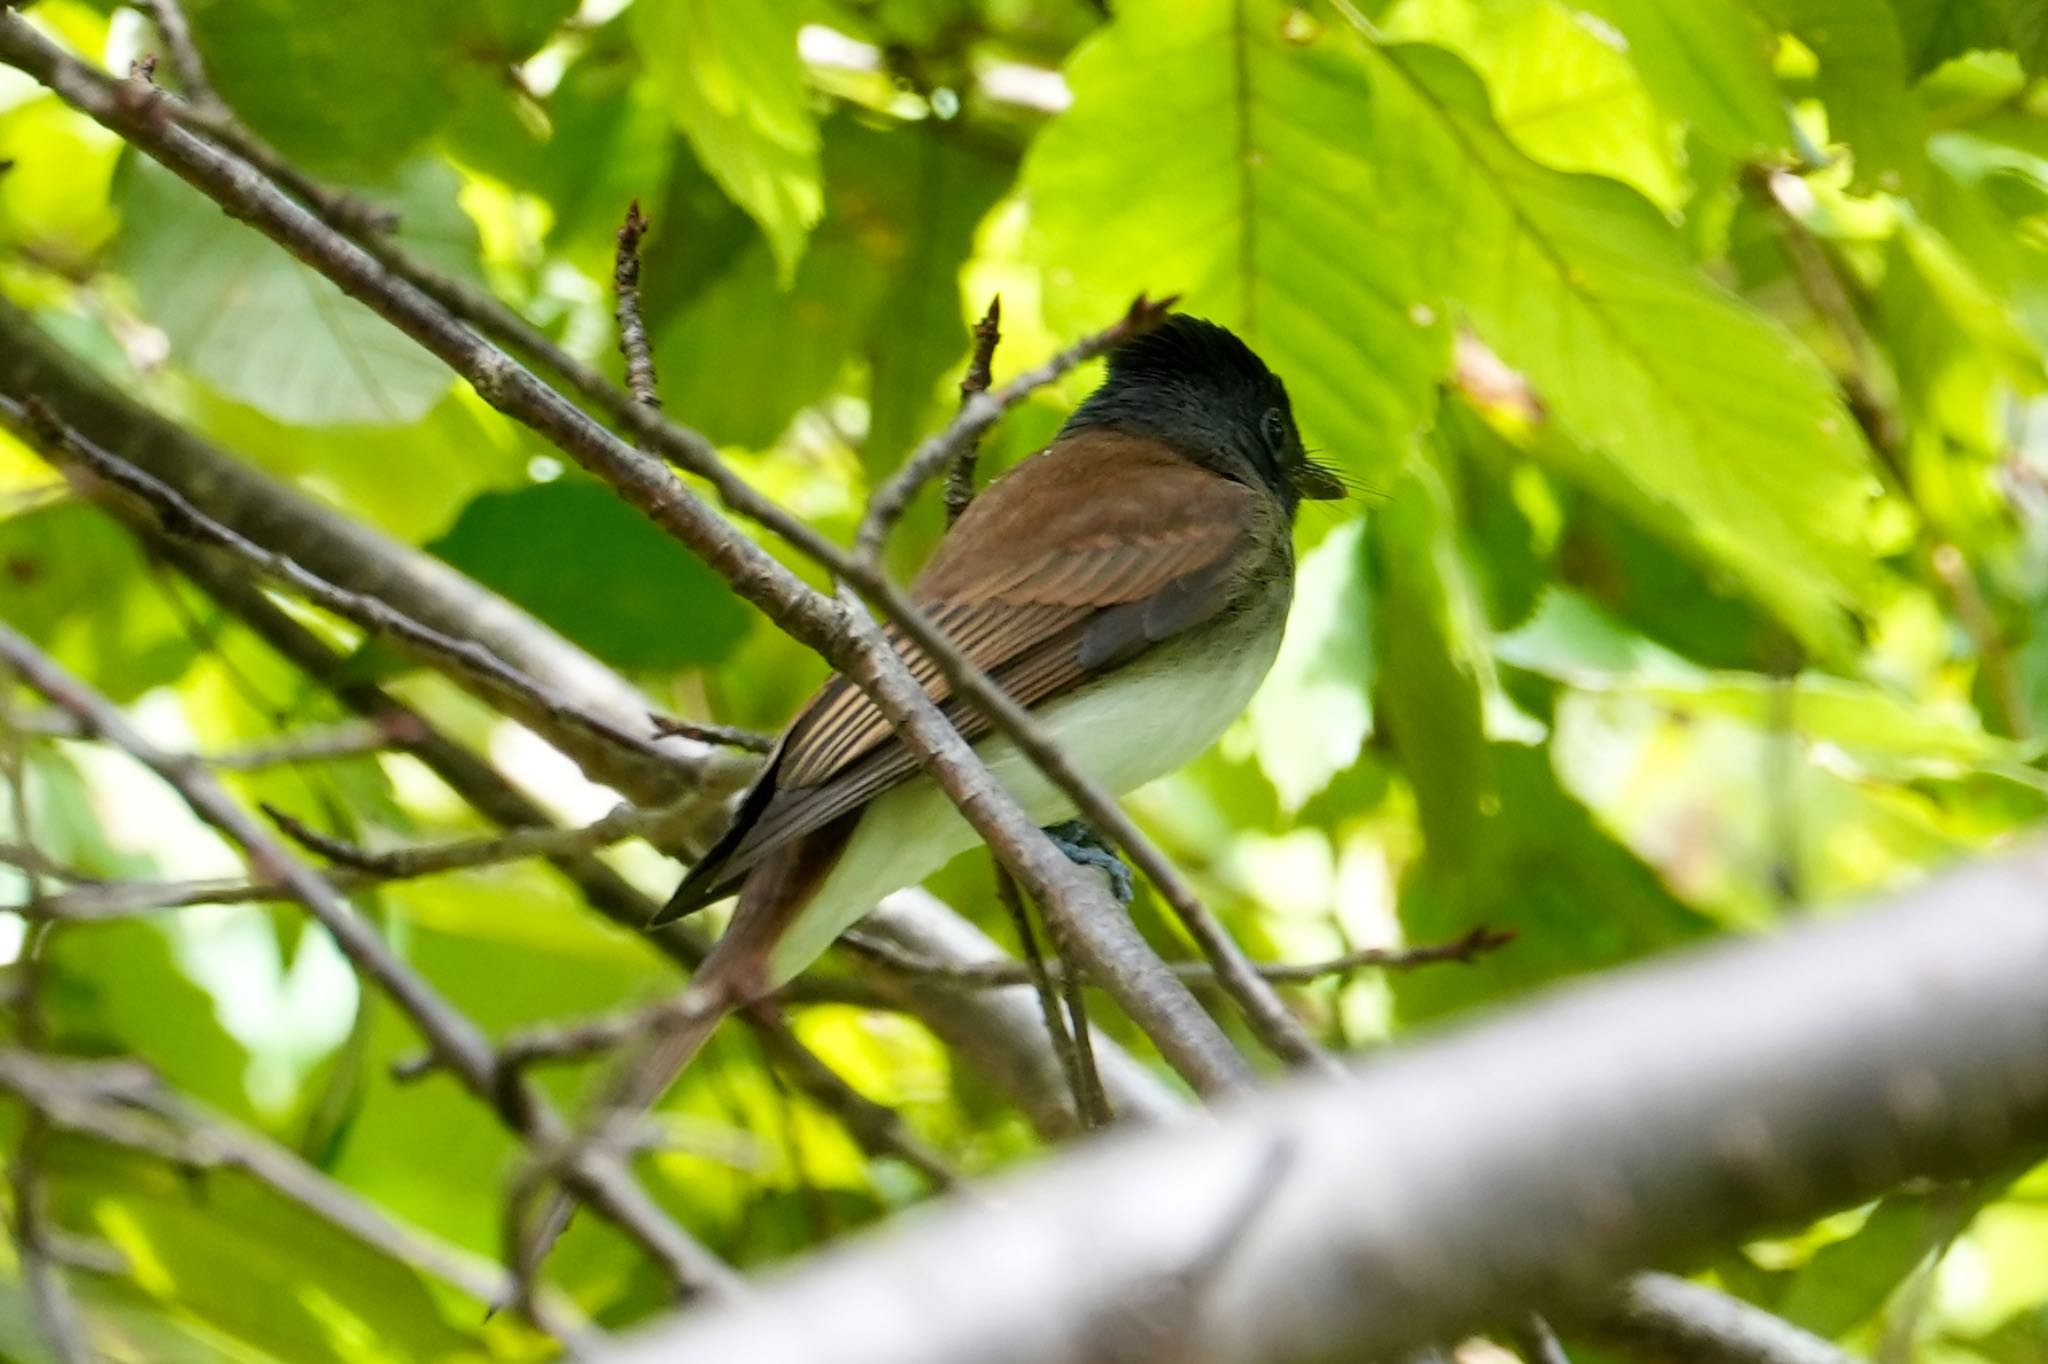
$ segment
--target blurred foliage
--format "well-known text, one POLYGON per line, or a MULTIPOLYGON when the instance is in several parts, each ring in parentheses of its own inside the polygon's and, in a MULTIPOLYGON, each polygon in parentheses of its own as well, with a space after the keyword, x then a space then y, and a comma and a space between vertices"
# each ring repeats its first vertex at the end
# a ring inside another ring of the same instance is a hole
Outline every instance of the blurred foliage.
MULTIPOLYGON (((465 5, 192 0, 198 46, 236 114, 308 170, 401 212, 400 242, 440 270, 485 283, 580 357, 611 369, 610 236, 631 198, 650 212, 645 298, 666 402, 764 490, 841 536, 867 493, 950 408, 971 319, 1002 293, 1001 376, 1114 317, 1141 289, 1241 329, 1289 382, 1309 441, 1368 491, 1303 517, 1299 595, 1282 659, 1245 720, 1191 770, 1133 798, 1253 951, 1293 959, 1508 926, 1517 941, 1476 965, 1328 981, 1297 996, 1330 1040, 1358 1045, 1673 946, 1828 912, 2020 835, 2048 808, 2048 429, 2042 405, 2048 326, 2048 6, 2033 0, 962 0, 487 0, 465 5)), ((773 728, 819 678, 820 664, 745 610, 708 571, 481 403, 373 315, 14 73, 0 70, 0 288, 117 384, 319 500, 429 550, 519 603, 686 714, 773 728)), ((362 1197, 445 1242, 491 1255, 513 1143, 447 1082, 400 1085, 388 1071, 419 1042, 288 909, 210 907, 58 933, 49 960, 48 1025, 67 1052, 143 1056, 186 1091, 294 1148, 362 1197)), ((528 1359, 548 1350, 525 1329, 233 1174, 179 1171, 68 1138, 51 1149, 59 1221, 120 1251, 124 1275, 74 1275, 101 1348, 115 1360, 528 1359)), ((334 706, 0 440, 0 610, 173 744, 215 751, 335 719, 334 706)), ((1948 1364, 2030 1364, 2048 1353, 2048 1187, 2031 1175, 1997 1191, 1908 1193, 1725 1255, 1719 1283, 1853 1347, 1948 1364)), ((646 1165, 657 1195, 716 1250, 747 1266, 806 1252, 922 1195, 913 1173, 870 1159, 730 1031, 670 1101, 697 1140, 646 1165)), ((362 901, 427 976, 493 1032, 625 1006, 664 989, 666 968, 543 868, 512 866, 400 886, 362 901)), ((129 762, 74 743, 35 748, 12 829, 85 876, 222 874, 235 859, 129 762)), ((843 1006, 796 1010, 805 1040, 969 1172, 1000 1168, 1038 1149, 1022 1120, 912 1022, 843 1006)), ((371 841, 473 833, 475 819, 410 760, 386 756, 230 776, 238 791, 371 841)), ((571 816, 608 808, 562 759, 429 676, 400 672, 398 688, 571 816)), ((661 1310, 661 1288, 623 1240, 584 1219, 559 1257, 565 1291, 607 1326, 661 1310)), ((104 0, 41 0, 34 21, 118 70, 156 43, 142 15, 104 0)), ((1036 447, 1093 374, 1018 409, 987 446, 997 468, 1036 447)), ((932 887, 1007 941, 981 858, 965 858, 932 887)), ((0 1355, 46 1359, 9 1261, 0 1291, 0 1355)), ((906 524, 898 567, 913 568, 939 529, 930 506, 906 524)), ((660 894, 672 868, 633 846, 616 865, 660 894)), ((1165 951, 1190 950, 1145 898, 1138 921, 1165 951)), ((546 1083, 573 1102, 594 1072, 564 1067, 546 1083)))

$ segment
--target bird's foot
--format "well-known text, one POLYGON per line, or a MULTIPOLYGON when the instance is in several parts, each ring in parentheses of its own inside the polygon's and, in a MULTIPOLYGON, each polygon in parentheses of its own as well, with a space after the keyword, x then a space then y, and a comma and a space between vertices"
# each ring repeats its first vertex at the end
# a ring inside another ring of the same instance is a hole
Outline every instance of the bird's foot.
POLYGON ((1045 827, 1043 831, 1070 860, 1081 866, 1097 868, 1106 874, 1111 893, 1121 906, 1129 907, 1134 895, 1134 884, 1131 871, 1109 843, 1086 822, 1076 819, 1045 827))

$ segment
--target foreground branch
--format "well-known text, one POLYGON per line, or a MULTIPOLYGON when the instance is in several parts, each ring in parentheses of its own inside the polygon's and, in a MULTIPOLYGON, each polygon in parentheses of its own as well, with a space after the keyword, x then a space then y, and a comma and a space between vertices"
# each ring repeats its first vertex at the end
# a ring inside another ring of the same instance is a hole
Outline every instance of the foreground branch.
POLYGON ((1200 1306, 1204 1364, 1379 1357, 1519 1319, 1533 1308, 1591 1304, 1620 1276, 1644 1264, 1702 1255, 1742 1237, 1864 1200, 1917 1175, 1952 1177, 1985 1171, 2048 1142, 2048 916, 2041 913, 2048 847, 2029 852, 1943 876, 1888 905, 1768 940, 1723 944, 1563 990, 1492 1021, 1391 1053, 1352 1076, 1308 1083, 1224 1115, 1216 1125, 1111 1139, 993 1191, 988 1202, 890 1228, 799 1269, 744 1302, 691 1315, 618 1350, 613 1360, 746 1359, 753 1364, 923 1364, 997 1358, 1016 1364, 1094 1358, 1153 1287, 1199 1263, 1277 1149, 1290 1163, 1200 1306))

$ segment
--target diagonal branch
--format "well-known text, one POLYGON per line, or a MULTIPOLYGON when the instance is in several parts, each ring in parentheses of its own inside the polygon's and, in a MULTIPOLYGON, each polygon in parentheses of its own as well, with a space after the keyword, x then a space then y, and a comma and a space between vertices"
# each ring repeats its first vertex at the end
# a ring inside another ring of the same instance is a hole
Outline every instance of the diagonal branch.
MULTIPOLYGON (((485 401, 544 436, 689 547, 788 634, 816 650, 871 697, 921 763, 1034 898, 1056 916, 1082 959, 1190 1082, 1206 1093, 1234 1091, 1250 1081, 1250 1069, 1199 1004, 1146 949, 1101 887, 1067 861, 993 779, 871 625, 824 598, 697 500, 661 466, 601 426, 503 352, 473 333, 371 256, 281 194, 251 167, 184 129, 163 108, 171 98, 116 81, 70 57, 16 15, 0 10, 0 60, 18 67, 271 237, 464 375, 485 401)), ((711 482, 728 505, 771 527, 810 557, 837 567, 845 558, 819 534, 761 496, 719 461, 707 442, 637 404, 620 421, 632 434, 711 482)))
POLYGON ((35 398, 22 403, 0 396, 0 424, 14 429, 64 469, 81 469, 149 507, 163 533, 233 555, 264 576, 375 635, 393 638, 457 674, 481 678, 489 691, 515 711, 537 712, 561 723, 588 730, 602 740, 655 761, 669 761, 671 756, 650 741, 554 692, 501 659, 473 639, 456 637, 417 621, 380 598, 343 589, 285 555, 259 545, 209 517, 167 484, 90 441, 35 398))

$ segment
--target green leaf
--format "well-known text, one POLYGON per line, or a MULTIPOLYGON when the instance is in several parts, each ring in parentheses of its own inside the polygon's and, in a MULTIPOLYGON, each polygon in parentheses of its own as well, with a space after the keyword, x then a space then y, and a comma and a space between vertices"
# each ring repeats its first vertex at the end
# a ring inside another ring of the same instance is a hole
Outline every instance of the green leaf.
MULTIPOLYGON (((670 171, 670 148, 681 143, 649 83, 643 79, 622 19, 601 29, 536 108, 507 101, 501 89, 488 87, 467 99, 442 139, 461 163, 544 201, 550 213, 545 240, 552 249, 574 254, 587 271, 601 278, 609 277, 617 230, 627 204, 637 199, 665 230, 679 230, 662 208, 663 179, 670 171)), ((643 252, 643 303, 650 299, 658 268, 651 252, 643 252)), ((700 235, 685 233, 695 252, 704 248, 700 235)))
MULTIPOLYGON (((969 349, 969 334, 963 323, 960 271, 971 251, 976 227, 1006 188, 1012 167, 951 139, 903 132, 879 139, 877 151, 897 150, 898 156, 881 161, 885 174, 869 180, 868 211, 859 216, 889 231, 870 230, 867 237, 873 265, 892 281, 867 340, 871 377, 870 421, 862 455, 871 472, 890 470, 908 456, 916 441, 939 419, 943 405, 933 393, 942 376, 954 378, 969 349)), ((987 300, 978 300, 971 309, 978 315, 987 300)), ((842 201, 835 201, 834 216, 843 212, 842 201)))
POLYGON ((779 280, 786 284, 793 277, 810 229, 820 218, 824 205, 817 132, 796 47, 802 11, 796 0, 759 0, 741 5, 713 0, 643 0, 630 11, 635 35, 647 66, 662 87, 671 116, 714 179, 759 223, 773 250, 779 280))
POLYGON ((1785 729, 1813 743, 1825 744, 1872 776, 1901 781, 1979 772, 2047 790, 2048 774, 2032 769, 2030 748, 1987 732, 1972 709, 1960 703, 1942 704, 1900 696, 1876 686, 1819 674, 1805 674, 1788 681, 1760 674, 1706 670, 1623 628, 1586 600, 1567 592, 1551 592, 1528 625, 1495 641, 1495 654, 1502 662, 1543 674, 1585 692, 1624 693, 1653 700, 1675 712, 1733 719, 1759 729, 1785 729))
POLYGON ((213 999, 179 969, 165 934, 146 920, 128 920, 76 926, 51 939, 52 983, 50 998, 53 1036, 61 1040, 61 1049, 86 1054, 134 1055, 143 1058, 168 1082, 234 1115, 247 1115, 252 1108, 245 1084, 249 1053, 220 1026, 213 999))
POLYGON ((1605 174, 1629 182, 1661 206, 1676 211, 1686 199, 1686 175, 1668 114, 1657 102, 1610 25, 1560 0, 1410 0, 1390 11, 1381 26, 1390 40, 1428 42, 1456 50, 1485 78, 1501 128, 1532 158, 1555 169, 1605 174))
POLYGON ((413 0, 354 0, 342 6, 315 0, 193 0, 185 6, 211 81, 239 118, 295 161, 325 174, 377 178, 404 161, 453 114, 461 92, 474 82, 505 88, 500 73, 530 55, 575 8, 575 0, 496 0, 475 4, 417 3, 413 0))
MULTIPOLYGON (((1485 752, 1493 796, 1476 821, 1475 836, 1453 853, 1434 844, 1402 888, 1398 912, 1409 941, 1442 942, 1481 924, 1517 932, 1515 942, 1463 968, 1398 974, 1391 984, 1401 1017, 1412 1023, 1517 995, 1558 979, 1598 971, 1702 938, 1711 931, 1710 921, 1675 898, 1653 871, 1597 824, 1589 812, 1561 788, 1546 751, 1498 743, 1485 752)), ((1413 775, 1420 804, 1427 784, 1444 780, 1442 773, 1413 775)))
POLYGON ((1861 515, 1875 487, 1857 431, 1820 364, 1792 335, 1699 275, 1673 227, 1640 196, 1613 181, 1560 174, 1532 164, 1503 138, 1469 69, 1441 50, 1409 47, 1364 53, 1378 77, 1379 116, 1388 143, 1401 145, 1403 175, 1389 178, 1408 230, 1439 244, 1440 279, 1486 343, 1529 379, 1570 439, 1542 442, 1533 451, 1674 540, 1725 566, 1812 644, 1838 651, 1847 644, 1842 608, 1863 599, 1870 571, 1861 515))
POLYGON ((1498 806, 1485 720, 1493 680, 1484 647, 1483 620, 1453 541, 1447 494, 1433 469, 1423 468, 1395 488, 1375 522, 1369 574, 1375 608, 1371 615, 1378 682, 1374 707, 1379 725, 1386 731, 1414 790, 1419 823, 1432 857, 1455 863, 1480 844, 1488 812, 1498 806))
POLYGON ((1901 1195, 1882 1200, 1857 1232, 1820 1248, 1790 1280, 1774 1309, 1790 1322, 1829 1339, 1839 1338, 1876 1315, 1899 1286, 1934 1248, 1936 1228, 1949 1219, 1936 1201, 1924 1195, 1901 1195))
MULTIPOLYGON (((124 223, 119 245, 120 266, 132 283, 141 312, 168 335, 174 359, 227 396, 261 410, 281 422, 308 425, 405 425, 421 420, 449 390, 453 381, 446 367, 365 307, 263 238, 223 215, 214 204, 152 162, 132 157, 122 168, 116 185, 124 223)), ((398 207, 404 218, 398 238, 432 267, 464 274, 474 272, 475 231, 455 200, 456 176, 443 162, 412 162, 378 199, 398 207)))
POLYGON ((1968 52, 2008 48, 2016 52, 2029 75, 2040 75, 2048 65, 2048 5, 2039 0, 1890 0, 1903 37, 1911 71, 1916 77, 1968 52))
POLYGON ((1775 34, 1734 0, 1691 0, 1677 5, 1660 0, 1571 0, 1575 7, 1610 25, 1656 99, 1709 142, 1739 158, 1759 159, 1788 147, 1790 129, 1769 65, 1775 34))
POLYGON ((179 676, 189 666, 195 650, 166 594, 167 585, 153 580, 131 536, 95 507, 66 502, 0 520, 0 617, 116 699, 125 701, 179 676))
POLYGON ((1373 682, 1372 611, 1363 521, 1351 521, 1335 529, 1299 564, 1294 601, 1280 653, 1248 712, 1254 754, 1288 814, 1297 811, 1354 762, 1373 725, 1370 698, 1373 682))
POLYGON ((310 428, 281 424, 260 410, 202 393, 193 416, 207 433, 241 458, 297 483, 303 490, 326 502, 335 503, 399 539, 416 544, 446 530, 466 504, 485 489, 526 485, 528 461, 547 446, 464 391, 451 391, 420 422, 407 426, 326 425, 310 428))
POLYGON ((750 618, 719 576, 604 487, 578 477, 507 492, 486 493, 470 503, 450 531, 428 547, 441 558, 519 604, 614 666, 630 669, 665 669, 710 664, 724 657, 750 625, 750 618))
MULTIPOLYGON (((846 118, 827 125, 824 160, 833 204, 790 283, 779 283, 768 250, 751 232, 722 272, 711 274, 671 312, 653 314, 656 356, 666 400, 719 443, 764 449, 782 436, 796 412, 830 394, 856 359, 866 356, 870 370, 870 428, 863 449, 876 469, 894 468, 935 413, 935 381, 966 353, 968 336, 957 281, 979 219, 1002 189, 1001 164, 917 129, 883 134, 846 118), (703 363, 706 338, 717 338, 718 363, 703 363)), ((715 225, 711 244, 699 243, 697 221, 688 221, 679 248, 657 227, 664 263, 678 252, 717 251, 715 225)))
POLYGON ((1240 329, 1286 382, 1306 431, 1338 461, 1376 482, 1387 479, 1426 422, 1436 381, 1448 368, 1448 333, 1421 287, 1416 254, 1443 248, 1400 221, 1387 192, 1382 113, 1345 32, 1275 0, 1137 0, 1117 6, 1115 20, 1076 50, 1066 72, 1076 103, 1034 142, 1022 179, 1056 328, 1069 333, 1099 326, 1121 313, 1138 291, 1182 295, 1185 309, 1240 329))
MULTIPOLYGON (((469 1318, 459 1330, 416 1272, 228 1166, 192 1177, 134 1157, 66 1142, 52 1164, 60 1214, 68 1223, 96 1231, 136 1266, 139 1285, 173 1311, 282 1360, 361 1360, 360 1341, 375 1340, 385 1358, 475 1357, 483 1351, 478 1335, 484 1305, 465 1301, 448 1309, 469 1318)), ((525 1332, 498 1328, 491 1333, 516 1339, 525 1332)))
POLYGON ((1764 12, 1771 14, 1813 52, 1819 64, 1817 86, 1827 112, 1831 140, 1848 145, 1853 155, 1854 189, 1912 193, 1921 188, 1927 170, 1921 109, 1912 94, 1905 45, 1895 13, 1879 0, 1757 0, 1764 12))
POLYGON ((109 188, 121 145, 101 128, 72 112, 55 95, 29 99, 0 115, 0 160, 10 167, 0 178, 0 245, 30 248, 42 258, 86 272, 115 228, 109 188))

